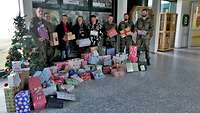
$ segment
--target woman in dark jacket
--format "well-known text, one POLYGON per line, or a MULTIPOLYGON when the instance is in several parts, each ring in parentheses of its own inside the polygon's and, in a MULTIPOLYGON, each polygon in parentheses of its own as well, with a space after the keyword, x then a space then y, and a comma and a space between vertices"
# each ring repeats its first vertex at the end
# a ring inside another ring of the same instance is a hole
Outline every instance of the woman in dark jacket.
MULTIPOLYGON (((74 35, 75 33, 76 39, 77 41, 81 39, 84 39, 89 38, 88 33, 89 35, 89 31, 84 21, 83 16, 78 16, 76 20, 76 24, 74 25, 72 29, 73 33, 74 35)), ((81 47, 80 49, 78 46, 80 44, 77 43, 77 48, 79 48, 79 55, 80 55, 80 53, 86 52, 88 48, 89 47, 81 47)))
POLYGON ((69 41, 65 39, 68 39, 66 38, 65 37, 65 33, 70 32, 71 32, 71 28, 69 23, 68 22, 68 17, 67 15, 63 15, 62 18, 62 19, 59 25, 56 26, 56 32, 58 33, 59 43, 58 49, 61 51, 61 60, 64 60, 68 58, 69 54, 69 41))

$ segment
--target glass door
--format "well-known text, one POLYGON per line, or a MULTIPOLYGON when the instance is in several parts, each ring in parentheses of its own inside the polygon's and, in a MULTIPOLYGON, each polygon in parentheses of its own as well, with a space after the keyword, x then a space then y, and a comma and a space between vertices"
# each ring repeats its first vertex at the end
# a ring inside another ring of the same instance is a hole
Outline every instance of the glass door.
POLYGON ((198 46, 200 46, 200 3, 194 2, 192 6, 192 17, 191 32, 191 38, 192 40, 191 39, 191 44, 193 47, 198 46))

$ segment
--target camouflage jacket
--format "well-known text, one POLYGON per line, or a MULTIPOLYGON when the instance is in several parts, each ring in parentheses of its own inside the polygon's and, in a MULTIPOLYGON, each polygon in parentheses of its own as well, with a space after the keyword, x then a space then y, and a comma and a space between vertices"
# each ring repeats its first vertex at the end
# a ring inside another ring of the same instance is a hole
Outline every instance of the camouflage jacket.
POLYGON ((121 31, 128 27, 130 27, 132 31, 134 30, 134 26, 133 22, 129 20, 128 22, 123 21, 119 23, 119 25, 118 30, 121 31))
POLYGON ((147 33, 152 35, 153 29, 153 24, 152 20, 148 17, 144 20, 143 18, 138 18, 137 22, 136 22, 135 26, 137 30, 142 30, 147 31, 147 33))

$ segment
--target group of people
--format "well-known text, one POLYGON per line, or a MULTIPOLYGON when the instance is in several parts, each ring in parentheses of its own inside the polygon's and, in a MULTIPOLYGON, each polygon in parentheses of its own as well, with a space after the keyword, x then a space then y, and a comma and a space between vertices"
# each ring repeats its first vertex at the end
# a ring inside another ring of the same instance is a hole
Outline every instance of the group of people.
POLYGON ((129 19, 129 16, 126 12, 124 15, 124 19, 119 24, 117 28, 117 24, 114 22, 114 18, 111 14, 107 17, 107 21, 104 24, 100 23, 95 15, 91 15, 90 17, 90 21, 88 25, 85 23, 84 18, 83 16, 78 16, 76 19, 76 23, 72 26, 69 21, 67 15, 62 15, 60 24, 56 25, 58 26, 53 26, 49 20, 48 12, 44 14, 43 9, 39 7, 39 8, 36 9, 36 17, 32 17, 31 25, 30 29, 34 39, 37 46, 36 50, 38 51, 38 55, 42 60, 40 61, 43 61, 44 67, 50 65, 53 59, 52 60, 53 55, 54 57, 55 49, 58 49, 60 52, 60 60, 67 60, 70 53, 70 50, 76 50, 80 53, 86 52, 89 48, 89 47, 94 46, 110 48, 116 48, 117 52, 122 52, 127 51, 130 45, 136 44, 140 45, 144 45, 148 57, 147 60, 148 64, 150 64, 149 57, 149 48, 150 40, 152 36, 153 29, 152 20, 149 18, 147 9, 143 9, 141 12, 141 18, 139 18, 135 24, 129 19), (50 42, 51 34, 56 31, 58 35, 59 45, 55 47, 50 47, 50 42), (78 45, 77 40, 83 39, 85 38, 89 38, 91 42, 90 46, 80 48, 78 45), (107 32, 108 31, 114 28, 120 34, 113 37, 108 37, 107 32), (127 28, 131 29, 130 30, 131 34, 124 37, 120 37, 121 31, 122 31, 127 28), (70 40, 70 41, 65 37, 67 32, 73 32, 71 33, 75 34, 76 39, 74 40, 70 40), (133 33, 137 33, 137 36, 136 40, 133 39, 133 33), (139 31, 144 33, 138 33, 136 32, 139 31))

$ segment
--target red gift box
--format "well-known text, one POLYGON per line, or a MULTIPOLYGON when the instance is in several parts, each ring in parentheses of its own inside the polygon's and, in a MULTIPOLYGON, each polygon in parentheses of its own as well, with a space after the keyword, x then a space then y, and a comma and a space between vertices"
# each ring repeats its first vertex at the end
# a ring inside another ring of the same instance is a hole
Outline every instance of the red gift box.
POLYGON ((91 80, 92 79, 91 74, 90 72, 85 72, 86 73, 82 73, 80 76, 80 78, 84 80, 84 81, 89 80, 91 80))
POLYGON ((107 31, 107 35, 110 39, 111 38, 115 36, 118 35, 118 34, 115 28, 111 28, 111 29, 107 31))
POLYGON ((29 80, 29 90, 30 90, 33 103, 33 106, 35 110, 38 110, 45 109, 47 101, 46 100, 45 94, 44 93, 42 89, 41 83, 39 78, 35 77, 31 77, 29 80))
POLYGON ((53 75, 51 78, 54 83, 55 84, 59 85, 64 83, 65 79, 65 77, 63 76, 59 76, 53 75))
POLYGON ((102 70, 104 74, 111 74, 111 67, 109 66, 104 66, 102 70))

